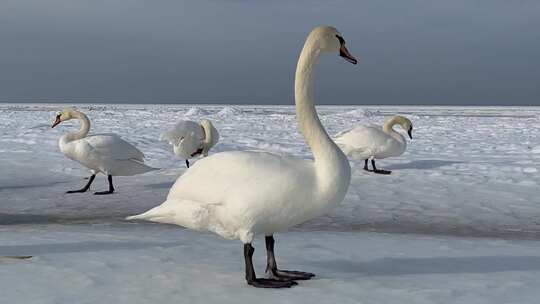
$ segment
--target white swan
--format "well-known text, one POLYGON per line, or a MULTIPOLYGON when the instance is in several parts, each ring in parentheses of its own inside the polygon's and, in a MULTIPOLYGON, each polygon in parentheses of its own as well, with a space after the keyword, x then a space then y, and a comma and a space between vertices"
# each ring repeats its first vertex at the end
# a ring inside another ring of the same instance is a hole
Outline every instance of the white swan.
POLYGON ((314 161, 282 156, 261 152, 222 152, 200 160, 178 179, 171 189, 165 202, 158 206, 142 214, 130 217, 127 219, 143 219, 158 222, 175 224, 197 230, 211 231, 229 239, 239 239, 244 243, 245 273, 247 283, 256 287, 278 288, 296 285, 293 279, 308 279, 315 275, 309 273, 278 270, 275 260, 273 248, 274 244, 273 234, 326 213, 343 200, 349 185, 351 173, 348 159, 327 134, 318 117, 312 99, 312 84, 314 76, 313 70, 322 52, 337 52, 348 61, 356 64, 356 59, 350 55, 340 34, 335 28, 323 26, 314 29, 308 36, 298 62, 295 79, 295 94, 297 118, 302 132, 313 153, 314 161), (266 234, 267 262, 267 273, 274 278, 268 279, 257 278, 253 269, 252 258, 254 250, 251 244, 256 234, 266 234))
POLYGON ((405 152, 407 144, 405 137, 393 129, 394 125, 399 124, 408 134, 411 139, 413 126, 410 120, 402 116, 397 115, 386 121, 382 128, 379 126, 359 126, 347 131, 339 133, 335 140, 346 155, 355 160, 365 160, 364 170, 369 171, 368 166, 368 160, 372 161, 373 172, 381 174, 390 174, 391 171, 377 169, 375 165, 375 159, 380 159, 399 156, 405 152))
POLYGON ((59 147, 62 153, 69 158, 78 162, 91 170, 92 174, 88 182, 82 189, 70 191, 66 193, 73 193, 86 192, 92 183, 96 174, 100 172, 108 176, 109 187, 109 191, 96 192, 97 195, 110 194, 114 192, 112 180, 112 176, 129 176, 157 170, 144 164, 144 156, 142 152, 129 143, 125 141, 115 134, 99 134, 87 136, 90 128, 90 122, 88 118, 84 113, 68 108, 57 115, 52 127, 53 128, 62 122, 73 119, 78 119, 82 125, 78 132, 69 133, 62 136, 59 141, 59 147))
POLYGON ((180 121, 172 128, 162 134, 161 139, 168 140, 171 145, 173 145, 173 150, 175 154, 185 159, 186 165, 189 169, 189 159, 197 156, 198 155, 208 156, 208 153, 211 148, 216 145, 219 140, 219 133, 209 120, 203 119, 198 123, 191 121, 180 121))

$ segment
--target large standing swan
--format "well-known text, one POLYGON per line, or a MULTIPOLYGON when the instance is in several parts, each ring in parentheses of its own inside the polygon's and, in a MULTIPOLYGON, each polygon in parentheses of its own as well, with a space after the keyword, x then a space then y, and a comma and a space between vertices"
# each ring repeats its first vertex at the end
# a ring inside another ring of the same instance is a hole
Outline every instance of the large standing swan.
POLYGON ((290 227, 326 213, 343 200, 350 182, 350 166, 347 158, 327 134, 317 115, 312 98, 313 88, 314 68, 322 52, 336 52, 353 64, 357 62, 347 49, 340 33, 333 27, 322 26, 314 29, 309 35, 301 52, 296 71, 295 88, 296 112, 300 128, 313 153, 314 161, 283 156, 262 152, 245 152, 235 151, 218 153, 199 161, 189 169, 176 182, 171 189, 165 202, 158 206, 142 214, 130 217, 127 219, 143 219, 158 222, 175 224, 197 230, 211 231, 229 239, 239 239, 244 243, 245 277, 248 284, 257 287, 275 288, 290 287, 297 284, 293 280, 310 279, 314 274, 302 272, 279 270, 274 257, 274 233, 283 231, 290 227), (254 250, 251 244, 256 234, 264 234, 266 238, 267 260, 267 272, 272 278, 264 279, 256 277, 252 261, 254 250))
POLYGON ((108 191, 95 192, 97 195, 110 194, 114 192, 112 176, 129 176, 157 170, 144 164, 144 156, 142 152, 115 134, 99 134, 87 136, 90 128, 90 122, 88 118, 84 113, 68 108, 57 115, 52 127, 53 128, 62 122, 73 119, 78 119, 81 124, 81 128, 78 132, 68 133, 62 136, 59 141, 59 148, 67 157, 80 163, 91 170, 92 174, 88 182, 82 189, 69 191, 66 193, 75 193, 86 192, 90 187, 97 173, 100 172, 108 176, 109 187, 108 191))
POLYGON ((209 151, 219 140, 219 133, 209 120, 203 119, 198 123, 191 121, 180 121, 172 128, 162 134, 161 139, 168 140, 171 145, 173 145, 173 150, 175 154, 185 159, 186 165, 189 169, 189 159, 201 155, 205 157, 208 156, 209 151))
POLYGON ((405 152, 407 144, 405 137, 393 129, 393 126, 397 124, 407 131, 409 137, 412 139, 412 131, 413 127, 410 120, 402 116, 396 115, 386 121, 382 127, 378 126, 359 126, 347 131, 341 133, 337 135, 336 142, 341 148, 346 155, 355 160, 365 160, 364 170, 369 171, 368 166, 368 160, 371 160, 373 172, 381 174, 390 174, 392 171, 377 169, 375 165, 375 159, 380 159, 399 156, 405 152))

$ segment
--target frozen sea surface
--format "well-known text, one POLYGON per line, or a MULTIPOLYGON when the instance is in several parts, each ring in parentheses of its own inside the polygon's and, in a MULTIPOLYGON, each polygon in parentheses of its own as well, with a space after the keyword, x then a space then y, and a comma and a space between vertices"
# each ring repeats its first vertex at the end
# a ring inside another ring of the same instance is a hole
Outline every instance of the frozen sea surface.
MULTIPOLYGON (((54 129, 49 128, 55 115, 63 106, 50 104, 0 104, 0 255, 35 255, 31 260, 0 260, 1 303, 76 303, 221 302, 348 303, 536 303, 540 278, 540 137, 540 108, 410 107, 317 107, 323 123, 331 135, 361 123, 382 123, 389 115, 404 114, 414 122, 414 137, 403 157, 378 161, 378 167, 394 170, 391 176, 373 175, 362 170, 363 163, 353 163, 353 177, 345 201, 329 215, 308 222, 277 236, 278 261, 288 267, 317 272, 317 278, 286 291, 263 291, 246 287, 243 278, 242 248, 240 243, 167 225, 123 222, 123 217, 143 211, 162 202, 175 179, 185 171, 183 162, 175 157, 167 143, 159 141, 159 134, 180 119, 211 118, 220 132, 221 138, 214 151, 239 150, 265 150, 308 158, 311 154, 297 128, 293 107, 141 105, 78 105, 92 120, 91 133, 115 132, 144 151, 148 164, 163 170, 133 177, 120 177, 115 180, 117 193, 98 198, 90 193, 66 195, 64 191, 79 188, 86 183, 87 171, 58 152, 57 140, 65 132, 79 127, 70 121, 54 129)), ((264 246, 260 241, 255 244, 259 275, 263 272, 264 246)), ((106 189, 105 177, 98 176, 92 190, 106 189)))

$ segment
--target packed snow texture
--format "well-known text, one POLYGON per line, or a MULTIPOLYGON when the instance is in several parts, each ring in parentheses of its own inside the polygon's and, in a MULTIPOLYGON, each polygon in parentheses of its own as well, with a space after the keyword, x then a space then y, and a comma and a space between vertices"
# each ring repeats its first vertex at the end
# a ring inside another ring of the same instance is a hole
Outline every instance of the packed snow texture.
MULTIPOLYGON (((256 301, 265 303, 536 303, 540 278, 540 206, 540 137, 540 108, 432 107, 386 107, 318 106, 322 123, 331 135, 360 124, 381 123, 391 115, 401 114, 411 119, 414 126, 413 139, 402 157, 377 161, 378 168, 394 171, 389 177, 362 171, 363 162, 352 162, 353 174, 349 191, 343 203, 330 214, 310 221, 277 236, 277 258, 284 267, 316 272, 319 276, 288 291, 263 291, 246 287, 243 278, 242 248, 240 242, 223 240, 214 235, 189 231, 175 226, 123 221, 124 216, 140 213, 162 202, 173 182, 186 170, 183 161, 175 157, 168 143, 159 140, 159 135, 180 120, 210 118, 221 134, 220 142, 211 153, 230 150, 262 150, 311 158, 311 153, 297 127, 294 107, 260 106, 141 105, 80 105, 76 107, 88 115, 92 124, 91 133, 116 133, 145 153, 147 165, 163 169, 142 175, 114 178, 117 193, 100 198, 89 193, 67 195, 64 191, 82 188, 89 171, 59 153, 56 140, 64 133, 79 128, 75 121, 66 122, 54 129, 50 128, 55 114, 65 106, 49 104, 0 104, 0 255, 35 255, 29 260, 0 259, 1 303, 79 303, 218 302, 222 303, 256 301)), ((263 275, 264 246, 259 240, 255 245, 258 275, 263 275)), ((98 175, 91 191, 107 190, 106 178, 98 175)))

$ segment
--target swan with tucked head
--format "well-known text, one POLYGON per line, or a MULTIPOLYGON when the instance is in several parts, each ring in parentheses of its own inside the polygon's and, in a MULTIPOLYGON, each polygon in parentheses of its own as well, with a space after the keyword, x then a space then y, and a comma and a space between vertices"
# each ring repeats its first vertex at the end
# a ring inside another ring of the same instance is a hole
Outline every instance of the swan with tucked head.
POLYGON ((160 135, 162 140, 168 140, 173 147, 174 153, 184 159, 187 167, 190 167, 189 159, 202 155, 204 157, 208 156, 208 153, 211 148, 216 145, 219 140, 219 134, 217 130, 213 125, 209 119, 203 119, 198 123, 191 121, 180 121, 172 128, 160 135))
POLYGON ((348 61, 356 65, 356 59, 348 52, 341 34, 334 27, 322 26, 316 28, 309 34, 299 58, 295 78, 295 96, 297 120, 301 131, 312 151, 315 160, 300 159, 261 152, 236 151, 216 153, 197 162, 178 179, 171 189, 165 202, 142 214, 131 217, 127 219, 142 219, 157 222, 174 224, 201 231, 210 231, 229 239, 239 239, 244 244, 245 276, 248 284, 255 287, 276 288, 296 286, 295 280, 309 279, 315 275, 310 273, 278 269, 274 255, 274 234, 328 212, 342 201, 348 189, 351 173, 348 159, 327 134, 318 117, 313 101, 313 87, 314 69, 322 53, 338 53, 348 61), (267 272, 271 278, 265 279, 257 278, 253 267, 252 258, 254 251, 252 244, 254 237, 260 234, 265 234, 267 254, 267 272))
POLYGON ((115 134, 99 134, 87 136, 90 128, 90 121, 87 116, 83 113, 71 108, 67 108, 58 114, 51 128, 53 128, 65 121, 76 119, 81 123, 81 127, 79 131, 65 134, 59 139, 59 147, 62 153, 69 158, 78 162, 91 170, 92 174, 88 182, 82 189, 69 191, 66 193, 77 193, 86 192, 94 180, 96 174, 100 172, 108 176, 109 190, 94 193, 98 195, 109 194, 114 193, 114 188, 112 180, 112 176, 129 176, 157 170, 144 164, 144 154, 135 147, 115 134))
POLYGON ((377 169, 375 163, 375 159, 381 159, 399 156, 405 152, 407 145, 405 137, 393 129, 393 126, 400 125, 403 129, 407 131, 408 136, 412 139, 413 124, 408 118, 397 115, 386 121, 382 127, 378 126, 359 126, 347 131, 342 132, 337 135, 336 142, 346 155, 355 160, 364 160, 364 170, 382 174, 390 174, 392 171, 377 169), (368 160, 371 160, 373 170, 368 170, 368 160))

